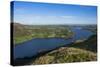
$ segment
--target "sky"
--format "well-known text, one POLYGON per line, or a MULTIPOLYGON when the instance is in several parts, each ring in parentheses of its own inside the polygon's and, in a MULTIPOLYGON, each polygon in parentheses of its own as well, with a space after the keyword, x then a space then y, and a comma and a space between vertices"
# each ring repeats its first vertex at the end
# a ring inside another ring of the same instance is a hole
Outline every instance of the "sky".
POLYGON ((97 7, 95 6, 88 6, 78 5, 62 4, 45 3, 33 2, 25 2, 19 1, 15 1, 10 4, 13 5, 13 11, 12 9, 13 15, 13 21, 19 23, 23 24, 36 25, 46 25, 61 24, 97 24, 97 7))

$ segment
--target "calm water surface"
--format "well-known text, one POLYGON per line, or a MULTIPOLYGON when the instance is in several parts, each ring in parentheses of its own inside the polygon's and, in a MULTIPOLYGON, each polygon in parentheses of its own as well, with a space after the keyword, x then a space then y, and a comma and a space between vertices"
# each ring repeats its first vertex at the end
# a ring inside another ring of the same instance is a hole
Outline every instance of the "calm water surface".
POLYGON ((45 39, 47 38, 38 39, 40 38, 30 40, 26 42, 20 44, 15 47, 14 48, 14 59, 19 58, 30 57, 35 55, 42 50, 45 51, 53 49, 57 47, 69 44, 76 40, 82 39, 86 39, 92 35, 92 32, 91 32, 87 30, 82 29, 77 27, 73 28, 72 29, 73 33, 74 31, 74 36, 70 39, 56 38, 51 38, 45 39))

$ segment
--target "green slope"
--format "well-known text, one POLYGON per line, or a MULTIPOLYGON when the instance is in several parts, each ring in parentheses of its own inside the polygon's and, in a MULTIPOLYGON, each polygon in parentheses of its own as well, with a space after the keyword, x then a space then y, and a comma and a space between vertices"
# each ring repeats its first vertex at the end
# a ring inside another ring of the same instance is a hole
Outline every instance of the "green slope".
POLYGON ((13 23, 14 30, 13 31, 14 37, 13 35, 14 40, 14 44, 16 44, 24 42, 29 40, 33 38, 70 38, 73 34, 67 26, 66 27, 55 25, 48 26, 46 25, 24 25, 17 23, 13 23))
POLYGON ((64 63, 79 62, 83 62, 92 61, 96 61, 97 59, 97 46, 96 48, 97 44, 96 37, 95 35, 91 37, 87 40, 83 42, 79 43, 70 44, 68 47, 62 47, 58 49, 52 51, 38 58, 37 57, 35 61, 33 61, 33 64, 45 64, 60 63, 64 63))

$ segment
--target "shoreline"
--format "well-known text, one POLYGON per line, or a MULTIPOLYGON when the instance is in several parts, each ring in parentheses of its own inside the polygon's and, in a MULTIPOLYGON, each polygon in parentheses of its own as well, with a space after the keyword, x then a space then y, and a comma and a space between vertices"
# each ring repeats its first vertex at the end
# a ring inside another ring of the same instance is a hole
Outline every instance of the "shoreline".
POLYGON ((21 43, 15 44, 13 45, 15 46, 19 46, 17 45, 25 43, 34 39, 66 39, 64 40, 72 39, 73 35, 72 36, 67 38, 65 37, 54 37, 42 38, 33 38, 21 43))
MULTIPOLYGON (((32 63, 31 62, 35 60, 35 59, 45 55, 46 54, 53 51, 63 47, 69 47, 73 44, 76 44, 73 42, 71 43, 66 45, 60 46, 50 50, 43 52, 42 51, 40 52, 36 55, 29 57, 19 58, 15 58, 17 59, 13 60, 14 64, 12 65, 16 66, 27 65, 31 65, 32 63), (28 61, 26 63, 23 61, 28 61), (24 63, 23 64, 23 62, 24 62, 24 63)), ((84 41, 82 42, 87 42, 85 41, 90 40, 88 39, 92 37, 96 35, 93 35, 91 36, 87 39, 84 41)))
POLYGON ((38 53, 35 55, 30 57, 24 57, 24 58, 17 58, 14 60, 15 64, 14 64, 15 66, 21 66, 21 65, 31 65, 27 63, 21 64, 20 63, 17 63, 17 62, 21 62, 25 60, 32 60, 32 61, 35 60, 37 58, 46 54, 50 52, 58 49, 62 47, 67 47, 68 45, 73 44, 73 42, 69 44, 63 46, 60 46, 53 49, 43 52, 38 53), (16 61, 18 61, 16 62, 16 61))

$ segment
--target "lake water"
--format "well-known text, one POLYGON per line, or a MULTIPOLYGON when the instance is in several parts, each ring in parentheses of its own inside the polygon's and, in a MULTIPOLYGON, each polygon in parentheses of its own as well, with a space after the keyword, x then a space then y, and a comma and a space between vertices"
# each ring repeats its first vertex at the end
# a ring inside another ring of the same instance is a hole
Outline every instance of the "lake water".
POLYGON ((48 39, 44 38, 42 38, 38 39, 40 38, 30 40, 26 42, 20 44, 14 47, 14 59, 19 58, 29 57, 33 56, 37 54, 42 50, 43 51, 47 51, 55 48, 61 46, 67 45, 71 43, 76 40, 83 39, 81 40, 86 39, 89 37, 93 34, 91 31, 85 30, 81 28, 77 27, 73 27, 75 28, 72 28, 73 33, 74 31, 74 36, 73 37, 69 39, 57 38, 46 38, 48 39))

